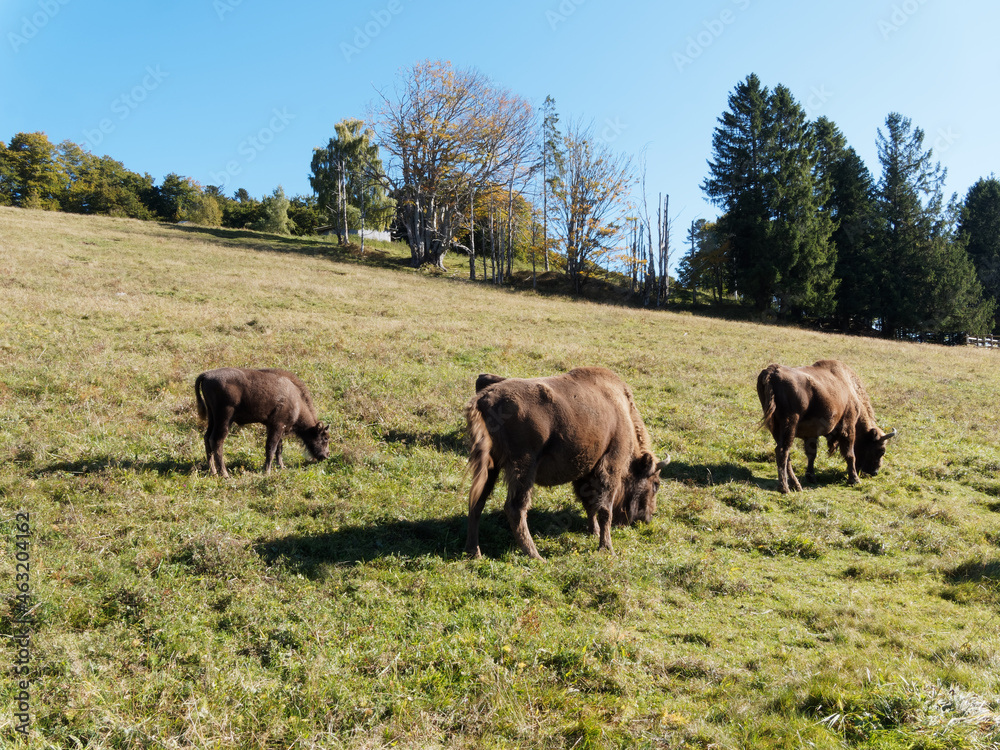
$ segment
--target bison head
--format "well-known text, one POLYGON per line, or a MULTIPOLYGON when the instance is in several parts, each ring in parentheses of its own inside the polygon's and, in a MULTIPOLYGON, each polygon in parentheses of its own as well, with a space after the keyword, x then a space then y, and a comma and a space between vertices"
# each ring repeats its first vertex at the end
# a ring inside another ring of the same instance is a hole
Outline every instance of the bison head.
POLYGON ((857 468, 859 473, 871 476, 876 476, 881 466, 882 460, 886 452, 887 444, 890 439, 896 436, 897 432, 894 428, 891 433, 884 433, 876 427, 859 434, 855 444, 855 456, 857 468))
POLYGON ((300 436, 305 446, 314 459, 319 460, 326 460, 329 456, 329 426, 319 422, 317 424, 303 431, 300 436))
POLYGON ((669 455, 665 460, 658 462, 652 453, 645 452, 632 461, 627 475, 624 481, 622 503, 615 509, 613 521, 619 525, 626 525, 640 521, 649 522, 656 510, 656 494, 660 485, 660 471, 671 462, 669 455))

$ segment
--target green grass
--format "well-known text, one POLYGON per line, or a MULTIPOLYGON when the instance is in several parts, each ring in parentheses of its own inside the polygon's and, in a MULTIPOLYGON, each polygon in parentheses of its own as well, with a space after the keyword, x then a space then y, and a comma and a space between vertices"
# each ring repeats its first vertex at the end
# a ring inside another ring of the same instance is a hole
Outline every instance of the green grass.
MULTIPOLYGON (((0 208, 0 540, 0 633, 12 632, 14 512, 31 511, 32 591, 36 604, 31 748, 516 748, 995 748, 1000 746, 1000 412, 1000 358, 993 352, 895 343, 585 302, 469 284, 465 258, 449 257, 449 273, 409 270, 406 250, 384 246, 363 259, 323 241, 0 208), (462 410, 479 372, 536 377, 581 365, 607 365, 630 382, 659 454, 672 453, 652 524, 613 531, 615 555, 600 554, 568 487, 537 491, 528 522, 546 564, 533 564, 516 550, 501 511, 502 488, 487 505, 481 537, 484 560, 463 559, 467 481, 462 410), (778 495, 771 437, 760 430, 755 376, 768 363, 806 364, 823 357, 843 358, 864 378, 882 427, 899 429, 880 475, 849 487, 840 457, 817 459, 818 482, 799 494, 778 495), (225 443, 230 482, 208 476, 192 390, 198 372, 223 365, 288 367, 303 377, 332 433, 331 459, 310 464, 293 440, 284 454, 288 469, 263 477, 263 428, 241 427, 225 443)), ((17 690, 8 674, 0 682, 0 705, 11 706, 17 690)), ((0 744, 14 742, 13 717, 0 713, 0 744)))

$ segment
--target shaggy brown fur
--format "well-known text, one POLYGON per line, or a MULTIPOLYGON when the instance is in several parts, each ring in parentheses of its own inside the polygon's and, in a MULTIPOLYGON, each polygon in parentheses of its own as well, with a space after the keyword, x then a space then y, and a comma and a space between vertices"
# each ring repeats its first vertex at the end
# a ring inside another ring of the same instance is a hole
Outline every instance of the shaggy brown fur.
POLYGON ((628 386, 613 373, 603 368, 580 368, 563 375, 530 379, 506 379, 493 375, 479 375, 476 394, 467 405, 466 412, 471 448, 469 467, 473 476, 470 490, 467 553, 475 557, 481 556, 478 541, 480 517, 502 469, 508 490, 505 512, 519 547, 531 558, 541 559, 525 522, 533 485, 552 486, 572 482, 576 494, 586 509, 592 533, 599 536, 601 549, 612 550, 610 529, 613 522, 649 521, 655 510, 660 471, 670 459, 658 463, 650 448, 651 442, 628 386))
POLYGON ((229 477, 223 458, 223 443, 232 424, 262 423, 267 427, 265 473, 269 473, 276 457, 279 468, 284 468, 282 457, 282 438, 292 431, 300 438, 311 455, 319 461, 329 456, 329 431, 327 426, 317 421, 311 395, 302 381, 292 373, 278 369, 223 368, 204 372, 194 382, 198 415, 209 423, 204 438, 210 473, 229 477))
POLYGON ((814 465, 819 437, 826 437, 830 455, 839 448, 846 461, 850 484, 859 482, 859 472, 874 476, 879 471, 888 440, 895 436, 896 432, 886 433, 878 428, 869 398, 856 373, 843 363, 836 360, 821 360, 810 366, 791 368, 775 364, 770 365, 758 375, 757 390, 763 413, 762 424, 768 428, 775 440, 779 487, 782 493, 802 488, 790 465, 790 451, 795 437, 803 439, 808 461, 806 479, 811 481, 815 479, 814 465))

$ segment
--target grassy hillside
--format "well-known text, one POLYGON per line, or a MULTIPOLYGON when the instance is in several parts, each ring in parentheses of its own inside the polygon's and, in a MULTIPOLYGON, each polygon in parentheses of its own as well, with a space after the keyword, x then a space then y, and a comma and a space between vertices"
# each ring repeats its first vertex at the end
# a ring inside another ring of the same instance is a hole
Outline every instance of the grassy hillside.
MULTIPOLYGON (((13 632, 15 512, 31 513, 31 586, 35 612, 31 748, 514 748, 720 747, 727 748, 983 748, 1000 746, 1000 413, 1000 354, 893 343, 506 292, 407 269, 387 254, 371 266, 322 242, 0 208, 0 583, 0 633, 13 632), (537 491, 528 522, 546 564, 531 563, 513 548, 498 489, 484 514, 481 561, 463 559, 467 488, 462 410, 479 372, 536 377, 580 365, 605 365, 629 380, 659 454, 673 453, 652 524, 613 532, 616 555, 599 554, 568 487, 537 491), (843 358, 864 378, 882 427, 899 429, 879 477, 848 487, 842 459, 819 457, 819 482, 800 494, 778 495, 771 437, 757 428, 756 374, 771 361, 802 365, 823 357, 843 358), (242 427, 225 442, 231 481, 208 477, 192 391, 197 373, 223 365, 288 367, 304 378, 333 434, 331 459, 309 464, 294 439, 284 451, 288 470, 263 477, 263 428, 242 427)), ((16 736, 11 711, 0 713, 0 745, 16 736)), ((0 705, 12 706, 18 687, 5 673, 0 705)))

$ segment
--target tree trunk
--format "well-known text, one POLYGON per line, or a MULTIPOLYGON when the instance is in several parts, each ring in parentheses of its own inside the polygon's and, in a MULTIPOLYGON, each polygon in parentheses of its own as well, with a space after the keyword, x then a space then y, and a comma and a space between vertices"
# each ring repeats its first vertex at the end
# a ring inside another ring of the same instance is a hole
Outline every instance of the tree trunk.
POLYGON ((533 219, 532 221, 532 238, 531 242, 532 250, 532 286, 533 290, 537 290, 536 259, 537 224, 533 219))
POLYGON ((474 187, 470 192, 470 221, 469 225, 470 229, 470 247, 469 258, 470 280, 476 281, 475 253, 475 241, 474 237, 475 225, 474 196, 474 187))
POLYGON ((653 249, 652 238, 652 229, 648 214, 648 209, 644 208, 645 218, 645 226, 647 234, 647 264, 644 294, 644 305, 649 306, 650 302, 650 298, 653 292, 656 279, 656 261, 653 249))
POLYGON ((513 176, 509 184, 508 199, 507 245, 507 261, 506 276, 508 279, 512 276, 513 256, 514 253, 513 248, 513 190, 514 186, 513 176))
POLYGON ((549 271, 548 245, 547 224, 547 199, 548 187, 546 171, 546 165, 547 159, 543 157, 543 242, 544 264, 545 272, 549 271))
POLYGON ((495 218, 492 196, 491 194, 489 219, 490 229, 491 261, 492 275, 492 281, 495 285, 501 283, 502 266, 498 269, 498 259, 496 243, 495 218))
POLYGON ((341 160, 340 167, 340 196, 342 216, 342 231, 341 244, 347 244, 349 240, 347 212, 347 194, 346 185, 345 164, 341 160))

